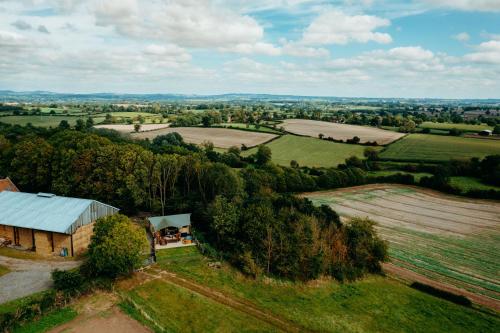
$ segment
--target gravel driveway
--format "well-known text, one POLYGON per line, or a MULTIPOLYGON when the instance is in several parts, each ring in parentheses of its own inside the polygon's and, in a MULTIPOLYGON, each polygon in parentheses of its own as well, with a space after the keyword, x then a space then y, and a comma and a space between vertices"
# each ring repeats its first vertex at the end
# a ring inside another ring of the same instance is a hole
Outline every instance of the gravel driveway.
POLYGON ((57 268, 62 269, 69 269, 78 266, 80 263, 76 261, 69 261, 65 262, 59 261, 44 261, 34 260, 16 259, 4 256, 0 256, 0 264, 9 268, 11 272, 0 277, 0 303, 2 303, 29 295, 50 288, 52 283, 51 278, 51 271, 57 268))

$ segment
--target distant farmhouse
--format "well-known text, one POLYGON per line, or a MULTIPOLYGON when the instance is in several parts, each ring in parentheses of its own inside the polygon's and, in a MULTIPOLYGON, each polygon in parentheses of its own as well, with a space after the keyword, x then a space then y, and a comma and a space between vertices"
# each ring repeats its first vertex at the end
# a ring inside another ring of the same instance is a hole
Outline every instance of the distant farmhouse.
POLYGON ((8 177, 4 179, 0 179, 0 192, 5 191, 19 192, 18 188, 15 185, 8 177))
POLYGON ((88 247, 93 231, 94 223, 98 218, 115 214, 120 209, 92 200, 63 197, 52 194, 42 193, 34 194, 8 190, 0 192, 0 238, 10 241, 12 245, 32 250, 39 254, 45 255, 56 254, 54 255, 74 256, 84 251, 88 247))

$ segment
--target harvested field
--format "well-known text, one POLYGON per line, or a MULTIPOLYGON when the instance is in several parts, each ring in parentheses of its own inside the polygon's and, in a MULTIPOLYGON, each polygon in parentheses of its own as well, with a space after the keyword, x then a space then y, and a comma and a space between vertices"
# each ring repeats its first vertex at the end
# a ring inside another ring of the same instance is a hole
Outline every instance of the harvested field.
POLYGON ((250 147, 265 143, 276 137, 276 135, 272 134, 235 130, 231 129, 217 128, 185 127, 178 127, 174 128, 166 128, 154 131, 132 134, 133 137, 143 139, 148 138, 153 139, 157 136, 175 132, 179 133, 187 143, 200 144, 206 141, 209 141, 213 143, 215 147, 222 148, 228 148, 232 146, 240 147, 243 144, 250 147))
MULTIPOLYGON (((134 125, 132 124, 106 124, 102 125, 97 125, 93 127, 98 129, 102 128, 114 130, 115 130, 122 133, 131 133, 135 132, 134 125)), ((157 130, 165 128, 167 128, 171 125, 167 123, 165 124, 141 124, 140 132, 143 132, 157 130)))
POLYGON ((500 308, 500 260, 497 255, 500 251, 500 203, 461 198, 415 187, 392 185, 368 185, 327 192, 318 192, 304 194, 316 204, 328 204, 343 217, 367 217, 377 222, 377 228, 382 237, 389 242, 389 254, 394 265, 410 270, 436 281, 454 286, 485 298, 496 308, 500 308))
POLYGON ((362 143, 370 141, 375 141, 381 145, 386 145, 404 136, 406 134, 384 130, 378 128, 362 126, 326 122, 320 121, 297 119, 288 119, 283 122, 282 126, 290 133, 314 137, 317 138, 319 134, 323 134, 326 138, 331 137, 337 140, 344 140, 351 139, 355 136, 359 137, 362 143))

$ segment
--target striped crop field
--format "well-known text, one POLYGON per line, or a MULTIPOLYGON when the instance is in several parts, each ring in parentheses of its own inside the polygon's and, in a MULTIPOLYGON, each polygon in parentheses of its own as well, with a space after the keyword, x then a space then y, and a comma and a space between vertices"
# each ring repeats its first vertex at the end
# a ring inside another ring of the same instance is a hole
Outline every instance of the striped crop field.
POLYGON ((368 185, 326 192, 319 192, 303 194, 317 204, 328 204, 343 217, 367 217, 377 222, 377 228, 380 234, 389 244, 389 254, 392 264, 419 274, 438 282, 453 286, 482 297, 495 308, 500 308, 500 224, 500 203, 496 202, 461 198, 415 187, 392 185, 368 185))

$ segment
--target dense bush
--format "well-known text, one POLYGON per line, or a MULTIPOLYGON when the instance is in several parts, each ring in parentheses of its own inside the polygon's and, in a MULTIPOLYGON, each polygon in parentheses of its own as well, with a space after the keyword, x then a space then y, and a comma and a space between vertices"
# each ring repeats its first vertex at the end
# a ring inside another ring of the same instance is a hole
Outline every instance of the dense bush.
POLYGON ((96 221, 93 233, 82 269, 86 275, 94 277, 103 276, 113 278, 124 275, 129 275, 142 264, 145 253, 149 253, 149 243, 146 237, 145 230, 134 224, 126 216, 119 214, 114 215, 101 218, 96 221))
POLYGON ((77 291, 81 289, 84 283, 84 278, 78 269, 70 270, 61 270, 55 269, 51 274, 55 289, 62 291, 77 291))

